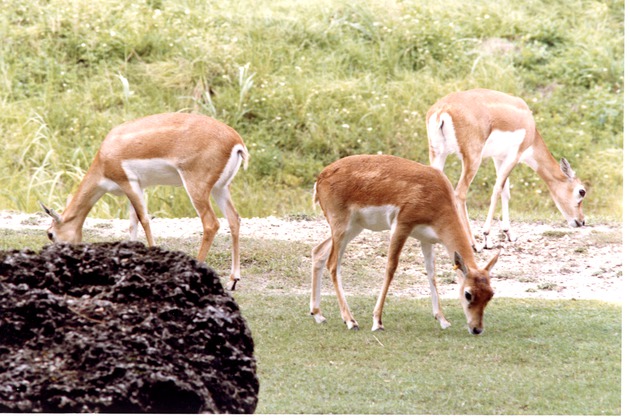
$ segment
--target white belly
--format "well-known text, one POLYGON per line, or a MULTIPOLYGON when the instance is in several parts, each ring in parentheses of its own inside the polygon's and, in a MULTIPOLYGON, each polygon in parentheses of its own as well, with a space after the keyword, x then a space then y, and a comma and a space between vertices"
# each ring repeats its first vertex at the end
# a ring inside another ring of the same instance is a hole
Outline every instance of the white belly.
POLYGON ((103 178, 103 179, 99 181, 99 187, 106 192, 109 193, 116 195, 123 195, 123 193, 118 184, 112 180, 108 178, 103 178))
POLYGON ((362 228, 374 231, 390 230, 395 225, 397 216, 399 212, 399 207, 392 205, 385 205, 383 206, 372 206, 358 209, 354 215, 354 222, 362 228))
POLYGON ((455 153, 461 160, 461 151, 458 143, 452 118, 447 112, 444 112, 439 115, 436 113, 429 118, 428 127, 427 126, 429 140, 431 147, 436 155, 441 156, 446 156, 455 153))
POLYGON ((502 160, 508 157, 515 155, 525 138, 526 130, 523 129, 512 131, 493 130, 485 143, 482 154, 483 158, 491 157, 495 157, 502 160))
MULTIPOLYGON (((391 205, 385 205, 383 206, 374 206, 358 209, 354 214, 353 223, 364 229, 375 231, 394 230, 397 223, 397 218, 400 210, 397 206, 391 205)), ((425 225, 419 225, 414 227, 410 235, 412 237, 423 242, 436 243, 441 241, 432 227, 425 225)))
POLYGON ((133 159, 123 161, 121 165, 131 183, 137 183, 143 189, 147 187, 158 185, 163 185, 182 186, 182 181, 180 175, 176 167, 167 160, 155 158, 153 159, 133 159))

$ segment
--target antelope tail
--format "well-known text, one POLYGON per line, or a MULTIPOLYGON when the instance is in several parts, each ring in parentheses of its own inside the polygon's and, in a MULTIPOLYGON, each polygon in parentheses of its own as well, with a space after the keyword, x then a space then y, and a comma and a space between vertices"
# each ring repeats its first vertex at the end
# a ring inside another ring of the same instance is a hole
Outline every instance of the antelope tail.
POLYGON ((317 205, 319 204, 319 200, 317 192, 317 182, 315 182, 313 188, 313 199, 312 197, 313 204, 313 208, 316 210, 317 205))
POLYGON ((244 170, 247 170, 249 162, 249 158, 250 156, 246 148, 247 147, 242 146, 244 147, 240 150, 238 152, 240 155, 243 161, 242 165, 244 170))

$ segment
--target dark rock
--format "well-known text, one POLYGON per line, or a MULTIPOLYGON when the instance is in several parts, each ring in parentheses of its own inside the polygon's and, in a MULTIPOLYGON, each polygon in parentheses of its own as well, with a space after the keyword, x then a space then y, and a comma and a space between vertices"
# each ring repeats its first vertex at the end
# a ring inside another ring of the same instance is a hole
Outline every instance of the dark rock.
POLYGON ((0 252, 0 412, 38 412, 253 413, 257 405, 258 383, 252 336, 235 302, 227 293, 213 270, 182 253, 147 247, 139 243, 124 242, 73 246, 57 244, 46 247, 39 253, 28 251, 0 252))

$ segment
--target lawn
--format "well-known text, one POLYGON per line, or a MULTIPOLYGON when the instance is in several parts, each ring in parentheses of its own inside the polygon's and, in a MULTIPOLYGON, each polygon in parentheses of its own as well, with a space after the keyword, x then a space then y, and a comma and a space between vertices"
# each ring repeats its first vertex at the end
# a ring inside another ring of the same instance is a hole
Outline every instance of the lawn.
MULTIPOLYGON (((486 314, 486 332, 480 336, 471 336, 466 330, 464 317, 457 301, 444 301, 445 311, 452 316, 453 327, 443 331, 430 315, 430 300, 391 298, 386 308, 389 323, 386 331, 376 333, 364 328, 357 332, 347 331, 336 313, 325 325, 315 324, 308 314, 308 296, 279 296, 241 295, 237 293, 236 297, 254 335, 261 387, 257 413, 413 414, 544 415, 619 415, 621 400, 621 310, 620 306, 591 301, 542 301, 526 299, 496 299, 486 314)), ((356 297, 351 300, 360 323, 370 325, 374 297, 356 297)), ((336 307, 334 296, 324 300, 324 306, 336 307)))

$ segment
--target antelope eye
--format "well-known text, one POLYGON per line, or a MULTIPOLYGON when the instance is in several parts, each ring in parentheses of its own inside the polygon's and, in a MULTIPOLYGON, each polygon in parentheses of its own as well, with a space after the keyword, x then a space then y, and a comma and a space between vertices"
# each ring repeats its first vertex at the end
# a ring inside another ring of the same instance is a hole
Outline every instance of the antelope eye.
POLYGON ((583 200, 586 194, 586 191, 584 187, 582 186, 580 186, 575 188, 573 193, 575 198, 579 204, 582 200, 583 200))
POLYGON ((465 291, 464 294, 465 299, 470 303, 471 302, 473 298, 472 294, 468 291, 465 291))
POLYGON ((52 232, 47 232, 48 239, 51 241, 54 241, 54 236, 52 232))

